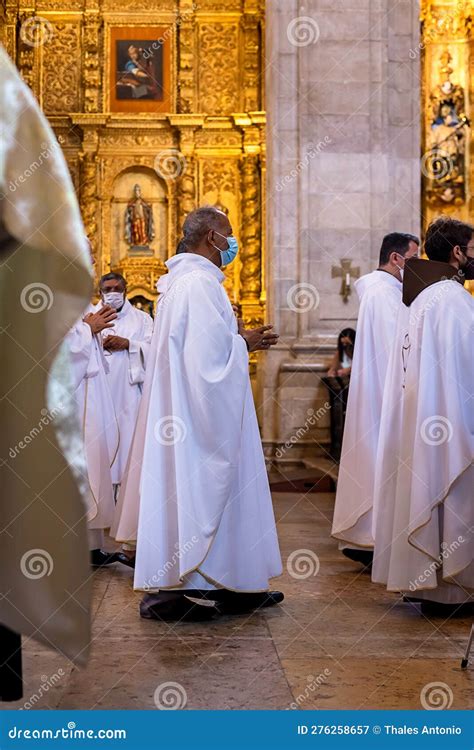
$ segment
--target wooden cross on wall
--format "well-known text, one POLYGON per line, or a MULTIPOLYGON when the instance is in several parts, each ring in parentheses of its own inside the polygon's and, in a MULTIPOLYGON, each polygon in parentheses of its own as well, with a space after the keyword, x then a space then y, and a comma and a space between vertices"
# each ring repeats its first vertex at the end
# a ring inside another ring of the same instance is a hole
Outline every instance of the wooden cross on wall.
POLYGON ((347 303, 349 297, 352 291, 351 279, 357 279, 360 275, 360 267, 352 267, 352 259, 341 259, 340 266, 333 266, 331 270, 332 274, 332 278, 342 277, 340 293, 345 303, 347 303))

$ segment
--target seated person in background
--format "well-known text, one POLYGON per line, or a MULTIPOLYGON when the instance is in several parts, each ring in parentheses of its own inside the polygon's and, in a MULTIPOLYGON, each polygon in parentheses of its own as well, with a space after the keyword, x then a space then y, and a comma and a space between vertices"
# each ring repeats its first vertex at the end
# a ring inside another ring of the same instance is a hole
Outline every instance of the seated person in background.
POLYGON ((351 328, 345 328, 340 333, 338 339, 337 350, 330 365, 326 376, 321 378, 328 390, 330 405, 331 431, 331 445, 329 451, 330 456, 337 462, 340 458, 347 403, 349 380, 352 365, 352 361, 356 332, 351 328))
POLYGON ((345 328, 340 333, 338 339, 337 350, 327 373, 328 377, 332 377, 350 375, 356 332, 353 328, 345 328))

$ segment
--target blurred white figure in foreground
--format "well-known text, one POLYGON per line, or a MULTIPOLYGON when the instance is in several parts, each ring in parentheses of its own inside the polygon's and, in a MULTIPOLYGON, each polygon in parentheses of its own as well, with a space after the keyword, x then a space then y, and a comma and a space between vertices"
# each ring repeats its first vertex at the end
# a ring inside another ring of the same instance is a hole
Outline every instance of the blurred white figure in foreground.
POLYGON ((93 289, 87 242, 69 172, 57 140, 33 95, 0 45, 0 260, 0 355, 2 363, 0 375, 0 484, 2 488, 0 550, 0 699, 11 700, 21 697, 20 633, 30 636, 83 664, 89 649, 89 574, 84 506, 71 467, 79 474, 84 471, 84 460, 73 400, 67 351, 61 344, 68 329, 83 312, 93 289))

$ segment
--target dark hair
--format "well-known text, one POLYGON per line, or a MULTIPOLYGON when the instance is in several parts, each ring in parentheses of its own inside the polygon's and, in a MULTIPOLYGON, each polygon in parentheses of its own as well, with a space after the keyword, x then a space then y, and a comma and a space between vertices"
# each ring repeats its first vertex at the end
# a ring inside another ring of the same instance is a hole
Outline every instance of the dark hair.
POLYGON ((338 351, 339 361, 342 362, 343 354, 344 351, 342 343, 342 337, 348 337, 351 341, 353 347, 355 343, 356 333, 355 329, 349 328, 344 328, 340 333, 338 339, 337 347, 338 351))
POLYGON ((428 227, 425 238, 425 250, 426 254, 430 260, 438 261, 449 263, 451 259, 451 253, 453 248, 458 245, 465 248, 471 239, 474 231, 474 227, 468 223, 446 216, 442 216, 432 222, 428 227))
POLYGON ((105 274, 100 278, 99 283, 99 289, 101 289, 104 282, 110 280, 115 280, 120 281, 125 290, 127 286, 126 279, 121 274, 113 272, 108 272, 110 273, 105 274))
POLYGON ((418 245, 420 244, 420 240, 414 235, 406 233, 401 233, 393 232, 384 236, 380 250, 379 263, 380 266, 386 265, 389 261, 391 252, 395 252, 403 256, 405 255, 409 248, 409 243, 414 242, 418 245))
POLYGON ((187 252, 188 249, 199 244, 208 231, 215 228, 220 225, 225 215, 221 210, 214 206, 209 205, 198 208, 188 214, 183 225, 183 238, 179 241, 176 253, 187 252))

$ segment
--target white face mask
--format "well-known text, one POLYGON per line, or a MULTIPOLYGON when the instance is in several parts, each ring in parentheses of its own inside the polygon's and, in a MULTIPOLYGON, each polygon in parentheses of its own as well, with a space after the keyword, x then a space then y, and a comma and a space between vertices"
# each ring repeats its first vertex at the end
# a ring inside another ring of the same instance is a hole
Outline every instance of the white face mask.
POLYGON ((399 271, 402 282, 403 280, 404 272, 404 268, 400 267, 399 266, 399 271))
POLYGON ((115 310, 119 310, 123 305, 125 300, 124 297, 124 293, 114 292, 109 292, 101 294, 105 304, 109 305, 115 309, 115 310))

